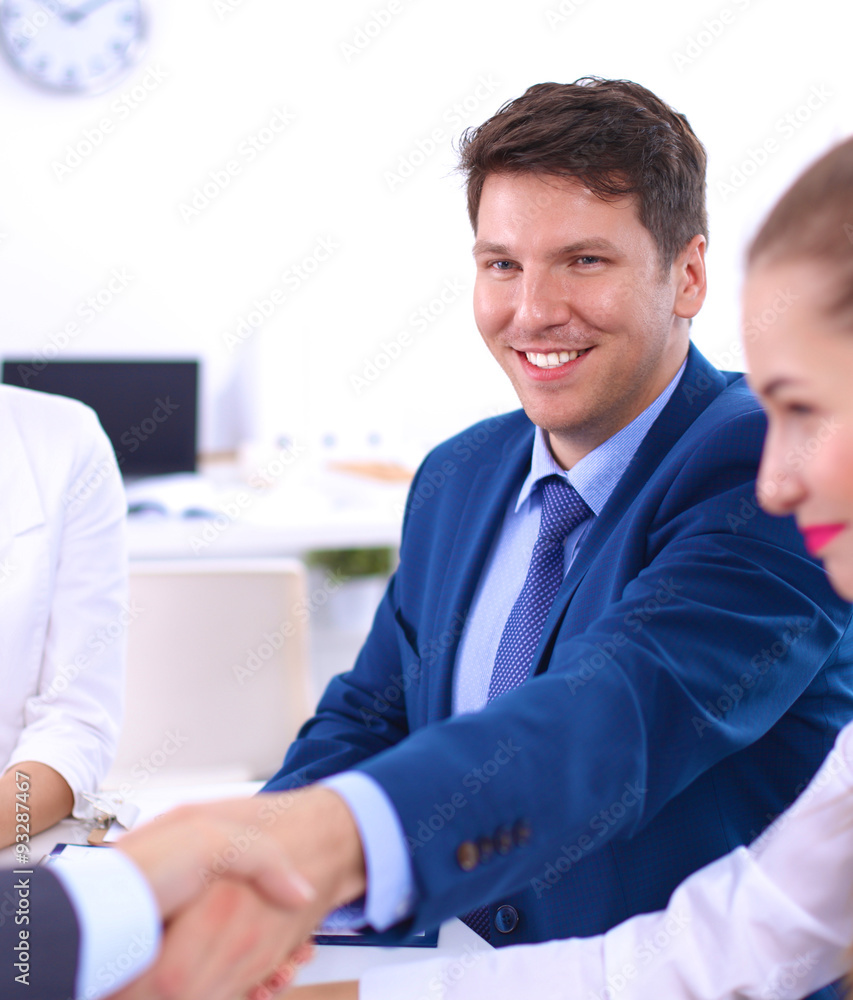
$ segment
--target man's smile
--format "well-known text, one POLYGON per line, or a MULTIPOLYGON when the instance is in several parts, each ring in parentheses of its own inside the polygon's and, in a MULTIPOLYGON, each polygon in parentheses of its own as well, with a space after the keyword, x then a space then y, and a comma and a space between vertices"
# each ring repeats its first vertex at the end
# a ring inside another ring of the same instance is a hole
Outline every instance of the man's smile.
POLYGON ((594 347, 588 347, 580 350, 541 351, 533 350, 521 350, 515 349, 515 354, 525 375, 531 379, 538 382, 557 380, 567 375, 584 363, 584 359, 593 351, 594 347))
POLYGON ((550 351, 546 353, 542 353, 530 351, 519 352, 524 354, 528 362, 541 369, 553 368, 558 367, 575 360, 593 348, 583 348, 585 349, 567 351, 563 350, 558 352, 550 351))

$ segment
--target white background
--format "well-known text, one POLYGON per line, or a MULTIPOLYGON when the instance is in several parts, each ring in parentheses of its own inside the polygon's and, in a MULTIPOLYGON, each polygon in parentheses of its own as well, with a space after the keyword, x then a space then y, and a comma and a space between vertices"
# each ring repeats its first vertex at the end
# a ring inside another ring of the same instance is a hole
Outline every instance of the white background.
POLYGON ((471 316, 471 240, 452 141, 535 81, 569 81, 588 74, 636 79, 686 114, 709 152, 710 295, 693 333, 700 348, 721 367, 739 367, 737 298, 742 247, 763 212, 805 163, 853 128, 847 8, 830 0, 693 2, 464 0, 402 0, 390 15, 387 0, 366 3, 341 0, 147 0, 149 31, 146 50, 133 73, 100 98, 54 97, 33 88, 0 61, 4 198, 0 202, 0 293, 3 353, 16 355, 47 351, 87 297, 105 287, 113 269, 126 269, 133 280, 96 320, 84 324, 60 356, 200 356, 204 361, 202 444, 206 450, 228 449, 247 438, 269 443, 283 433, 310 444, 332 434, 342 452, 362 453, 371 434, 378 449, 412 455, 477 418, 516 405, 508 383, 480 341, 471 316), (340 245, 250 338, 229 348, 225 337, 324 237, 340 245), (187 221, 180 208, 231 159, 242 169, 205 209, 187 221), (351 382, 406 328, 413 333, 411 345, 359 393, 351 382), (295 118, 252 163, 238 152, 243 141, 259 133, 279 108, 295 118), (412 312, 429 304, 449 281, 465 288, 422 332, 409 325, 412 312), (69 172, 56 169, 105 116, 115 128, 69 172), (779 123, 820 90, 819 106, 793 129, 779 123), (145 100, 120 118, 115 102, 148 80, 145 100), (777 149, 758 167, 750 150, 775 137, 777 149), (720 188, 745 163, 741 187, 720 188), (413 168, 403 181, 391 182, 405 160, 413 168))

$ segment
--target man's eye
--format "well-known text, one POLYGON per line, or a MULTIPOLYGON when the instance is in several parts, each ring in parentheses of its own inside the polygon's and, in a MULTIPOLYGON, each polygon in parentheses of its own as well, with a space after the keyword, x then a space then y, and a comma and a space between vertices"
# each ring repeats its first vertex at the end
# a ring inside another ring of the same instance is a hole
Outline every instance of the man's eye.
POLYGON ((502 260, 497 261, 493 261, 491 265, 494 268, 498 270, 507 270, 511 269, 514 265, 510 261, 502 260))
POLYGON ((602 258, 596 256, 590 255, 586 255, 577 259, 579 263, 591 265, 596 264, 601 262, 602 258))

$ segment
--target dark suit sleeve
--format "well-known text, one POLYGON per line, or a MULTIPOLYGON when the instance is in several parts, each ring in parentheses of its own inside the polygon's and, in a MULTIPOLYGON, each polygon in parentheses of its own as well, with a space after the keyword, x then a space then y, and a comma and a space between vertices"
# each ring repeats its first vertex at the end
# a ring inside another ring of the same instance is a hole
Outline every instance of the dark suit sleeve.
MULTIPOLYGON (((632 838, 705 771, 762 738, 794 706, 824 667, 836 661, 851 609, 833 593, 820 566, 807 557, 791 519, 769 518, 755 503, 753 478, 763 422, 757 417, 718 427, 692 450, 648 524, 646 535, 630 542, 644 549, 645 566, 576 634, 559 632, 546 671, 474 715, 456 717, 415 732, 400 746, 359 766, 382 785, 397 809, 407 835, 420 898, 413 923, 424 928, 531 884, 554 858, 556 844, 579 844, 586 836, 599 849, 614 839, 632 838), (523 816, 529 837, 523 849, 496 853, 488 863, 463 872, 457 853, 460 844, 514 825, 523 816)), ((832 738, 830 697, 821 703, 797 704, 797 724, 832 738)), ((576 614, 586 595, 580 588, 571 605, 576 614)), ((759 770, 749 780, 762 781, 759 770)))
MULTIPOLYGON (((384 688, 405 684, 406 623, 415 620, 416 608, 403 605, 400 574, 418 574, 404 558, 355 670, 332 684, 287 760, 282 788, 352 766, 374 777, 395 805, 409 846, 418 896, 414 916, 399 932, 437 926, 442 920, 531 885, 555 856, 555 845, 591 842, 596 849, 644 830, 680 793, 716 765, 759 741, 787 714, 794 725, 831 745, 840 699, 802 696, 823 670, 836 661, 851 609, 832 592, 822 568, 807 557, 791 519, 770 518, 755 504, 755 470, 765 427, 759 410, 702 429, 669 461, 665 488, 644 491, 632 508, 630 527, 617 524, 613 534, 626 536, 623 548, 611 544, 612 557, 631 561, 631 572, 597 559, 569 605, 570 623, 558 628, 545 672, 476 713, 415 726, 384 688), (521 849, 494 852, 490 862, 465 871, 457 853, 461 844, 492 838, 504 830, 521 849), (385 698, 386 707, 377 712, 375 698, 385 698)), ((744 776, 760 790, 761 769, 744 776)), ((421 649, 431 636, 417 636, 421 649)))
POLYGON ((74 996, 79 946, 79 929, 73 908, 64 890, 56 878, 45 868, 35 868, 28 874, 18 875, 6 870, 0 871, 0 962, 0 1000, 15 1000, 19 998, 33 998, 39 1000, 67 1000, 74 996))

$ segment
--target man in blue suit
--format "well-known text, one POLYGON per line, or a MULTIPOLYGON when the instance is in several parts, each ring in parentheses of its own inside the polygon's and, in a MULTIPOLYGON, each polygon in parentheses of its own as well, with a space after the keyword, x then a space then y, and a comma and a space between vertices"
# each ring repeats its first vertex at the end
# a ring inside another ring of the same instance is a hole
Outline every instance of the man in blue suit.
POLYGON ((661 908, 687 874, 757 835, 804 787, 852 713, 850 607, 834 595, 789 519, 767 517, 755 499, 755 480, 765 421, 741 374, 717 372, 689 342, 689 326, 705 297, 705 154, 686 120, 645 89, 625 80, 536 85, 463 139, 462 160, 476 240, 475 318, 485 342, 514 385, 524 410, 487 420, 436 448, 420 467, 409 495, 399 562, 355 668, 333 680, 267 790, 322 784, 294 794, 306 840, 316 834, 304 805, 316 800, 331 826, 338 808, 343 850, 327 862, 350 898, 364 888, 356 916, 396 940, 458 913, 496 946, 601 932, 634 914, 661 908))

